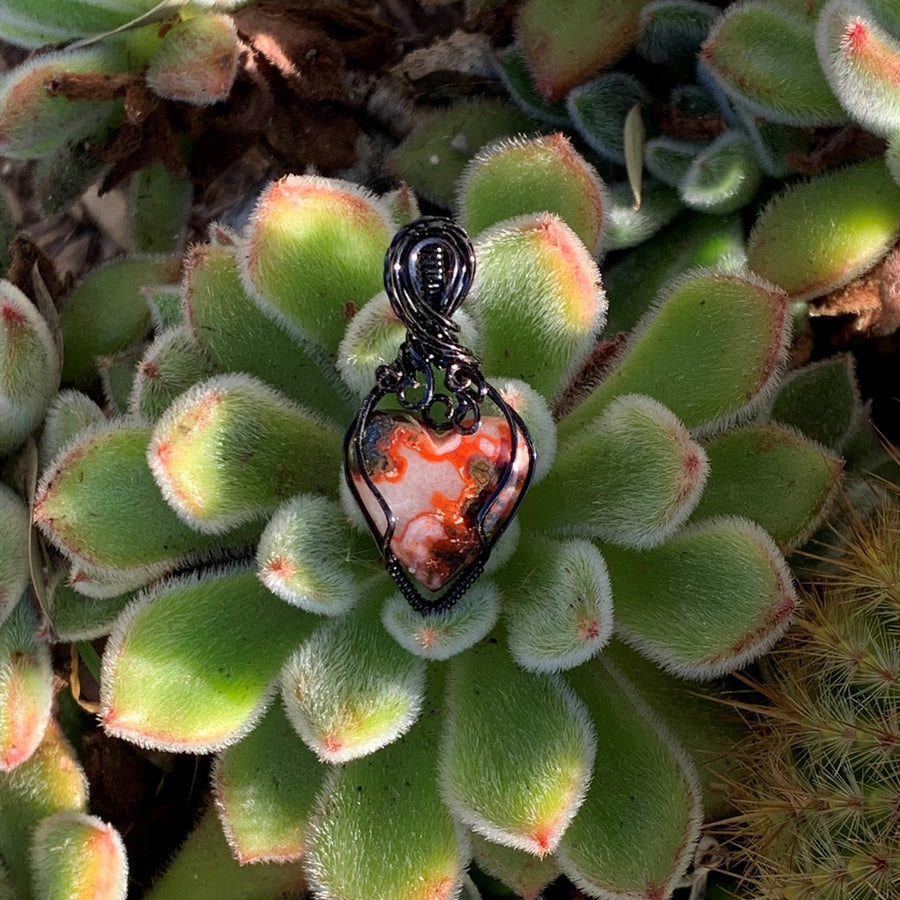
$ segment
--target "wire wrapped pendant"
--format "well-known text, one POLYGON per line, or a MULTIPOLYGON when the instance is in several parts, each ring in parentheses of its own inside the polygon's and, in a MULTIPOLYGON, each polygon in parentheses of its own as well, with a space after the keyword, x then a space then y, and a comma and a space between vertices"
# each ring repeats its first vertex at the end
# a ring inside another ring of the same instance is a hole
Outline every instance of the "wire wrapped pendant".
POLYGON ((377 368, 374 384, 344 437, 345 480, 380 547, 388 571, 411 606, 422 615, 450 609, 480 575, 495 544, 511 520, 531 480, 535 461, 534 446, 524 422, 480 372, 478 359, 457 341, 458 325, 451 319, 470 289, 475 270, 474 250, 464 231, 447 219, 425 216, 402 229, 393 239, 385 258, 384 282, 391 306, 408 331, 394 363, 377 368), (435 596, 426 600, 420 587, 435 596))

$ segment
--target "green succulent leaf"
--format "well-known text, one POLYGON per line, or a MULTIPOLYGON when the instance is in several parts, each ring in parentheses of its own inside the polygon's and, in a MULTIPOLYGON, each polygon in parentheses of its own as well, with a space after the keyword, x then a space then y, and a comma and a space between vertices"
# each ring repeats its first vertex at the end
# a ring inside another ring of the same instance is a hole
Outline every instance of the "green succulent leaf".
POLYGON ((842 468, 841 461, 819 444, 812 443, 793 429, 761 424, 746 426, 714 437, 705 446, 711 473, 693 516, 694 521, 721 515, 738 515, 756 522, 782 547, 800 546, 818 525, 830 506, 839 482, 842 468))
POLYGON ((526 60, 517 45, 513 44, 495 57, 499 75, 508 92, 519 108, 531 118, 559 127, 564 127, 570 124, 565 101, 559 100, 548 102, 537 91, 526 60))
POLYGON ((624 140, 625 122, 628 114, 635 105, 646 110, 651 106, 651 98, 646 89, 634 76, 621 72, 610 72, 599 75, 569 92, 566 103, 569 116, 578 133, 589 146, 602 157, 620 165, 625 165, 626 160, 624 140))
POLYGON ((808 299, 827 293, 870 269, 893 245, 900 230, 900 187, 891 177, 883 158, 874 158, 861 163, 846 166, 789 187, 771 200, 758 217, 747 245, 748 265, 754 272, 780 286, 794 299, 808 299))
POLYGON ((649 173, 664 184, 677 189, 690 169, 694 159, 707 147, 703 143, 681 140, 659 135, 646 141, 644 148, 644 165, 649 173))
POLYGON ((122 350, 109 355, 97 357, 95 361, 105 406, 112 415, 126 414, 136 376, 136 366, 148 345, 147 341, 142 338, 122 350))
POLYGON ((257 377, 330 421, 344 426, 352 416, 348 396, 329 367, 325 367, 283 327, 261 311, 248 295, 241 282, 234 248, 230 246, 203 245, 193 248, 187 257, 184 296, 184 311, 192 334, 221 371, 243 372, 257 377))
POLYGON ((159 285, 157 286, 145 286, 142 290, 143 295, 151 314, 154 331, 159 332, 175 326, 181 326, 187 324, 182 307, 182 300, 183 292, 180 285, 159 285))
POLYGON ((506 219, 546 212, 554 213, 567 223, 591 252, 596 252, 599 247, 605 220, 606 194, 604 185, 595 171, 573 147, 569 139, 560 132, 545 137, 502 139, 483 148, 467 167, 460 181, 457 196, 460 222, 473 239, 491 226, 506 219))
POLYGON ((147 333, 151 322, 149 310, 141 292, 143 286, 176 282, 181 261, 168 257, 148 257, 116 260, 96 269, 70 293, 60 313, 60 325, 64 341, 63 380, 81 387, 89 384, 97 377, 96 358, 102 356, 108 356, 130 345, 147 333))
POLYGON ((101 409, 90 397, 76 390, 66 389, 58 393, 49 404, 44 420, 39 443, 39 457, 41 469, 46 468, 55 456, 84 429, 106 422, 106 417, 101 409))
POLYGON ((53 677, 49 649, 46 642, 37 638, 39 623, 29 602, 24 601, 18 604, 0 628, 0 772, 6 772, 19 766, 33 754, 43 738, 50 716, 53 693, 53 677))
POLYGON ((557 675, 534 675, 519 668, 494 636, 452 660, 449 676, 445 733, 440 770, 443 794, 455 818, 491 840, 541 856, 552 852, 584 799, 594 762, 594 730, 583 705, 557 675))
POLYGON ((146 70, 146 81, 151 90, 163 98, 201 106, 206 106, 225 101, 230 94, 237 71, 241 47, 234 20, 230 16, 218 14, 208 14, 181 18, 165 31, 159 45, 146 70))
POLYGON ((613 398, 628 393, 646 394, 667 406, 688 429, 719 427, 756 407, 775 388, 786 353, 790 327, 785 296, 781 291, 758 279, 744 275, 702 270, 688 273, 674 283, 636 327, 613 369, 595 390, 560 423, 561 453, 613 398))
POLYGON ((801 14, 799 6, 765 0, 749 0, 729 7, 710 31, 701 51, 701 62, 723 92, 730 98, 755 113, 782 124, 805 126, 837 125, 846 121, 846 115, 822 73, 816 50, 812 23, 801 14))
POLYGON ((0 458, 14 452, 40 423, 59 385, 60 362, 53 336, 46 322, 34 305, 18 288, 8 281, 0 280, 0 458))
POLYGON ((381 289, 384 253, 396 229, 385 206, 375 196, 355 184, 312 176, 287 176, 271 184, 258 200, 241 249, 244 286, 262 310, 302 343, 308 343, 330 357, 335 353, 349 318, 381 289))
POLYGON ((341 462, 339 437, 332 429, 318 422, 313 415, 263 383, 243 374, 234 373, 215 377, 195 385, 170 406, 155 426, 146 456, 159 488, 177 514, 193 528, 217 535, 274 510, 278 505, 301 490, 335 495, 341 462))
POLYGON ((483 329, 483 369, 520 379, 550 399, 563 389, 569 376, 588 352, 596 334, 601 329, 606 306, 597 265, 573 231, 555 215, 547 213, 504 221, 483 232, 475 242, 478 266, 470 298, 471 306, 483 329))
POLYGON ((280 601, 260 583, 254 571, 226 570, 210 571, 165 582, 142 595, 119 618, 104 651, 101 684, 101 721, 108 732, 147 747, 209 753, 233 743, 253 727, 272 697, 280 668, 292 648, 307 637, 316 624, 315 618, 280 601))
POLYGON ((424 700, 425 680, 425 663, 398 647, 367 608, 362 609, 320 628, 297 649, 286 663, 282 677, 282 694, 289 719, 310 749, 324 762, 343 762, 374 752, 407 732, 419 715, 424 700))
POLYGON ((146 456, 152 432, 149 427, 122 422, 112 423, 85 431, 59 454, 42 478, 36 494, 34 520, 51 543, 72 560, 79 561, 88 571, 115 569, 130 577, 144 573, 143 583, 181 563, 217 548, 245 544, 254 532, 253 528, 220 537, 200 533, 183 522, 165 501, 153 479, 146 456))
POLYGON ((171 404, 173 400, 196 383, 214 374, 216 369, 185 326, 175 326, 159 333, 150 345, 137 365, 128 405, 130 411, 148 421, 153 421, 159 418, 171 404))
POLYGON ((584 702, 597 726, 596 771, 584 803, 561 841, 557 859, 564 873, 591 895, 607 897, 638 897, 669 896, 691 861, 700 832, 701 812, 697 774, 686 753, 640 699, 636 691, 611 664, 598 657, 566 675, 568 681, 584 702))
POLYGON ((858 0, 832 0, 822 11, 816 25, 816 45, 820 61, 830 86, 852 119, 866 129, 884 137, 890 137, 900 129, 900 98, 897 91, 897 72, 900 65, 900 39, 879 26, 867 4, 858 0))
POLYGON ((146 254, 162 254, 181 253, 193 194, 192 182, 183 175, 174 173, 158 162, 140 169, 131 176, 128 189, 128 201, 129 223, 132 244, 136 252, 146 254))
POLYGON ((530 535, 522 539, 513 560, 506 566, 503 584, 504 607, 509 649, 513 657, 524 669, 536 672, 555 672, 581 664, 602 649, 612 633, 613 617, 611 587, 603 556, 590 542, 582 540, 557 541, 530 535))
POLYGON ((671 411, 647 396, 627 395, 615 399, 599 416, 597 420, 579 431, 560 451, 549 477, 531 490, 522 505, 521 518, 526 528, 574 533, 630 546, 645 547, 659 543, 683 523, 697 504, 708 472, 705 453, 671 411))
POLYGON ((613 588, 617 634, 668 670, 685 678, 712 678, 741 667, 771 647, 787 628, 798 602, 788 567, 771 538, 757 524, 734 516, 707 519, 684 528, 662 545, 641 552, 605 544, 603 548, 613 588))
POLYGON ((424 616, 413 610, 400 593, 392 594, 383 607, 382 622, 389 634, 404 648, 411 653, 429 660, 445 660, 473 646, 490 632, 496 623, 499 614, 500 598, 496 585, 483 575, 451 609, 424 616))
POLYGON ((436 112, 424 119, 386 160, 385 167, 389 173, 407 183, 422 197, 447 209, 454 205, 458 181, 467 165, 481 148, 497 139, 533 131, 535 126, 524 113, 509 104, 491 100, 477 100, 456 105, 436 112))
POLYGON ((87 782, 73 751, 65 739, 56 721, 51 719, 37 748, 25 761, 10 772, 0 772, 0 856, 9 869, 18 900, 29 900, 32 895, 30 885, 29 847, 34 828, 45 817, 64 811, 87 812, 87 782))
POLYGON ((105 900, 125 900, 128 884, 128 864, 124 845, 119 834, 114 827, 93 816, 84 813, 65 811, 43 819, 34 830, 31 851, 32 876, 35 896, 48 900, 70 900, 77 897, 101 897, 105 900))
POLYGON ((716 6, 697 0, 654 0, 642 8, 640 19, 640 28, 637 43, 637 51, 653 64, 673 66, 680 72, 690 73, 695 63, 700 46, 718 12, 716 6))
POLYGON ((60 642, 75 642, 95 639, 109 633, 117 617, 134 597, 134 591, 125 586, 109 588, 114 592, 112 596, 90 597, 78 590, 59 576, 51 585, 45 598, 45 610, 53 639, 60 642))
POLYGON ((728 129, 693 159, 678 186, 681 198, 688 207, 707 213, 723 214, 737 211, 751 200, 760 186, 762 174, 749 139, 740 131, 728 129))
MULTIPOLYGON (((78 37, 105 32, 117 27, 131 17, 123 10, 87 3, 74 3, 62 9, 54 0, 7 0, 0 9, 0 33, 4 41, 23 47, 37 48, 53 43, 58 43, 78 37)), ((155 4, 148 1, 147 6, 155 4)))
POLYGON ((474 831, 469 836, 475 861, 480 869, 509 886, 516 896, 529 900, 538 900, 543 889, 559 875, 558 864, 554 856, 537 857, 530 853, 490 841, 474 831))
POLYGON ((768 176, 781 179, 803 170, 803 160, 808 159, 815 151, 813 133, 810 129, 773 122, 744 109, 738 111, 738 117, 751 144, 757 161, 763 172, 768 176))
POLYGON ((251 733, 222 752, 216 761, 213 771, 213 781, 218 811, 228 841, 241 865, 259 862, 284 862, 298 859, 305 851, 309 837, 308 830, 316 796, 328 771, 298 737, 279 703, 273 705, 251 733))
MULTIPOLYGON (((626 182, 619 182, 609 187, 608 224, 604 242, 605 250, 627 249, 643 243, 671 221, 684 208, 674 188, 653 179, 643 179, 640 206, 636 206, 634 195, 631 185, 626 182)), ((611 307, 610 316, 614 313, 611 307)))
POLYGON ((30 527, 28 511, 24 503, 14 491, 0 483, 0 627, 12 612, 24 593, 29 581, 28 546, 30 527))
POLYGON ((864 415, 864 410, 854 369, 854 358, 849 354, 839 354, 792 371, 786 375, 768 406, 768 415, 778 423, 796 428, 809 438, 839 453, 856 434, 864 415))
POLYGON ((547 100, 556 100, 598 70, 610 66, 629 50, 637 37, 640 11, 648 0, 588 0, 574 5, 566 0, 526 0, 519 10, 517 25, 518 43, 532 73, 536 89, 547 100))
POLYGON ((319 799, 317 816, 314 820, 306 867, 314 891, 324 900, 354 900, 370 896, 385 900, 418 900, 454 896, 468 861, 468 850, 461 830, 442 803, 435 778, 441 716, 436 704, 430 699, 422 715, 407 735, 376 753, 334 768, 319 799))

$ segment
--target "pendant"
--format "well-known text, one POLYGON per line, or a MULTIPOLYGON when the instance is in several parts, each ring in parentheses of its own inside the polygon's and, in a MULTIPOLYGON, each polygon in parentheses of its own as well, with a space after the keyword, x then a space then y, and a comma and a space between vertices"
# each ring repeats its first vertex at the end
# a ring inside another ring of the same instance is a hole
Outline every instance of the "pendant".
POLYGON ((344 478, 379 546, 388 571, 411 606, 422 615, 450 609, 480 575, 495 544, 511 520, 532 478, 535 460, 534 446, 524 422, 480 372, 478 360, 456 340, 459 326, 451 319, 468 292, 475 272, 474 250, 464 231, 446 218, 424 217, 398 231, 386 254, 384 280, 391 306, 408 331, 394 363, 377 368, 374 384, 347 432, 344 444, 344 478), (434 598, 426 600, 422 588, 434 598))

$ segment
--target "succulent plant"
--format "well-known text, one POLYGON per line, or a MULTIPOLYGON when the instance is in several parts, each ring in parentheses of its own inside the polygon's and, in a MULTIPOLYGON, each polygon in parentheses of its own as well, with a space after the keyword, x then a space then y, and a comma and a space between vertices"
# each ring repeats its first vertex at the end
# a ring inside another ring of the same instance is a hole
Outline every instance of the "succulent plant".
POLYGON ((764 698, 746 709, 753 726, 737 753, 742 766, 731 774, 728 793, 741 815, 732 820, 731 833, 755 897, 842 898, 889 896, 896 890, 900 860, 896 800, 900 786, 897 762, 898 727, 897 588, 899 507, 894 489, 883 496, 876 512, 866 519, 847 509, 849 538, 833 557, 830 570, 818 573, 814 585, 804 596, 803 615, 776 651, 767 658, 762 680, 755 685, 764 698))
MULTIPOLYGON (((410 198, 379 198, 352 184, 310 176, 282 178, 266 188, 241 235, 218 227, 186 256, 180 277, 172 257, 113 262, 75 288, 61 312, 65 389, 51 401, 38 452, 44 463, 33 514, 52 558, 42 630, 63 641, 108 636, 102 659, 100 717, 106 731, 148 748, 215 754, 213 793, 230 852, 242 863, 291 862, 293 867, 243 866, 241 879, 295 887, 306 877, 320 898, 452 896, 462 887, 470 857, 528 897, 561 871, 590 895, 669 896, 691 860, 701 815, 698 774, 665 714, 673 704, 638 656, 610 643, 612 632, 668 671, 690 678, 715 678, 766 651, 788 626, 797 600, 784 556, 822 520, 842 467, 836 452, 773 419, 790 330, 785 292, 757 277, 726 270, 692 269, 660 292, 599 384, 588 385, 579 374, 603 325, 607 306, 593 252, 603 247, 612 202, 600 179, 564 138, 497 143, 470 164, 457 190, 460 217, 473 238, 479 268, 460 328, 502 396, 528 424, 539 455, 535 483, 483 575, 452 609, 424 616, 409 608, 379 563, 378 550, 340 498, 341 437, 378 364, 394 359, 404 331, 379 289, 383 256, 410 198), (520 199, 523 173, 549 189, 531 204, 520 199), (86 396, 102 377, 110 419, 86 396)), ((209 816, 150 896, 180 896, 209 859, 223 860, 223 842, 209 816)), ((4 630, 31 611, 21 600, 4 630)))

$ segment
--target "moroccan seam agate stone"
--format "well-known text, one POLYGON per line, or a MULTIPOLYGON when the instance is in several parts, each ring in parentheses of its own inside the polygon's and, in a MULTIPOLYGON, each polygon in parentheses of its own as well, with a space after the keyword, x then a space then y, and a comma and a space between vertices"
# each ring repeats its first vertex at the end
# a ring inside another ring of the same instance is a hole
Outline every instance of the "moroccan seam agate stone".
POLYGON ((474 250, 463 230, 448 220, 426 216, 398 232, 385 258, 385 284, 392 307, 408 331, 394 363, 377 368, 375 383, 345 437, 345 474, 347 483, 379 545, 388 570, 413 608, 424 614, 450 609, 481 573, 492 548, 514 514, 532 476, 536 454, 526 426, 479 370, 477 359, 454 339, 459 329, 451 318, 469 289, 474 273, 474 250), (392 394, 395 401, 380 409, 381 401, 392 394), (482 416, 481 404, 487 402, 491 412, 482 416), (419 587, 437 596, 426 600, 419 587))

